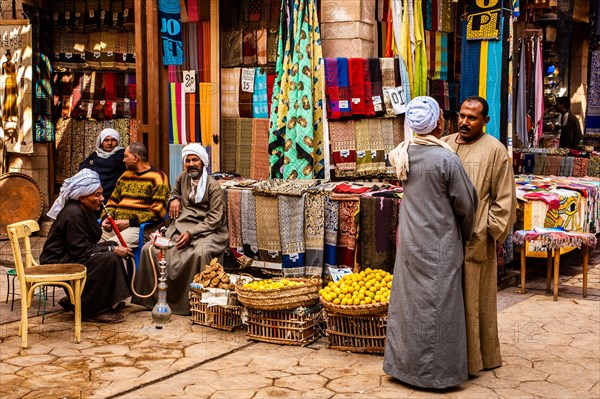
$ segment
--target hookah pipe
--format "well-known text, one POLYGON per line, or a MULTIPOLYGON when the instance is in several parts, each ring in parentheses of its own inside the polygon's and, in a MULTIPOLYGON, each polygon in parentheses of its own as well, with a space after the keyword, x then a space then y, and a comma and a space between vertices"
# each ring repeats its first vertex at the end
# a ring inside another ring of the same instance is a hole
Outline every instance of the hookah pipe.
MULTIPOLYGON (((152 290, 149 294, 145 295, 140 294, 135 290, 134 285, 135 277, 137 268, 134 259, 130 259, 133 264, 132 273, 132 277, 130 286, 132 293, 138 297, 143 298, 147 298, 153 295, 157 288, 158 282, 158 278, 152 255, 150 255, 150 259, 152 264, 152 269, 154 277, 154 286, 152 290)), ((106 214, 106 217, 110 224, 121 245, 126 248, 128 248, 127 244, 122 236, 120 231, 116 224, 115 220, 106 207, 104 203, 101 204, 106 214)))

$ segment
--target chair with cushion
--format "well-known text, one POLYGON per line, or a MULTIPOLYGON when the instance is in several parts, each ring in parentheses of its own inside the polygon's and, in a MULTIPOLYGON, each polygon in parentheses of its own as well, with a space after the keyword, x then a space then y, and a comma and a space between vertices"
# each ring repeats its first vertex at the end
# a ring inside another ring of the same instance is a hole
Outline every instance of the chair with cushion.
POLYGON ((87 270, 83 264, 52 264, 40 265, 33 260, 29 236, 40 229, 37 222, 32 220, 22 221, 7 226, 7 232, 11 243, 17 276, 19 280, 21 296, 21 319, 19 334, 22 338, 22 348, 27 348, 28 318, 28 309, 31 305, 33 294, 38 287, 51 286, 61 286, 65 288, 74 307, 75 321, 75 339, 78 344, 81 339, 81 296, 86 280, 87 270), (25 258, 23 262, 19 240, 23 240, 25 258))

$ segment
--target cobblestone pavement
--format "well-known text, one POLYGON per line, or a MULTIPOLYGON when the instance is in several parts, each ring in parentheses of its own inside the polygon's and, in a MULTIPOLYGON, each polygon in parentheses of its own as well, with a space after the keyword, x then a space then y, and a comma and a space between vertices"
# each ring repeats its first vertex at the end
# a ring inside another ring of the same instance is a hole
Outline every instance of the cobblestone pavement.
MULTIPOLYGON (((514 287, 499 291, 499 323, 503 366, 495 370, 482 372, 457 388, 443 391, 420 390, 395 381, 382 372, 382 356, 349 353, 327 349, 324 338, 304 348, 247 341, 244 331, 230 333, 192 324, 188 317, 174 316, 169 324, 158 330, 152 323, 150 313, 134 305, 124 308, 125 323, 110 325, 83 322, 82 343, 74 343, 72 314, 50 308, 43 322, 33 309, 30 320, 29 349, 21 350, 17 321, 20 305, 17 298, 14 311, 10 313, 10 303, 0 305, 3 323, 0 327, 0 396, 8 398, 104 398, 108 397, 131 398, 365 398, 600 398, 600 262, 595 262, 589 273, 588 299, 581 298, 581 268, 576 266, 564 267, 572 274, 561 276, 558 302, 554 302, 551 295, 545 293, 545 279, 539 276, 527 282, 527 294, 517 294, 514 287)), ((6 280, 1 276, 2 294, 6 288, 6 280)))

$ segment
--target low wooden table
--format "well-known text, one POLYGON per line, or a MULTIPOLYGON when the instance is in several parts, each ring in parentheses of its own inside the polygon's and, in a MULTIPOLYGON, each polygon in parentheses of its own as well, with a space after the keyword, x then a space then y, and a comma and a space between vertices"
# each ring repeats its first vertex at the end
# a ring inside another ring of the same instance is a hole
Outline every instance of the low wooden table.
POLYGON ((547 251, 547 292, 550 292, 550 285, 552 270, 554 268, 553 295, 554 302, 558 300, 558 283, 560 263, 560 252, 561 248, 570 247, 575 247, 579 248, 583 245, 583 298, 587 297, 587 283, 589 248, 596 246, 596 236, 592 233, 586 233, 563 231, 545 231, 541 232, 533 230, 519 230, 514 233, 514 243, 521 246, 521 293, 525 293, 526 269, 526 250, 528 243, 538 243, 546 247, 547 251))

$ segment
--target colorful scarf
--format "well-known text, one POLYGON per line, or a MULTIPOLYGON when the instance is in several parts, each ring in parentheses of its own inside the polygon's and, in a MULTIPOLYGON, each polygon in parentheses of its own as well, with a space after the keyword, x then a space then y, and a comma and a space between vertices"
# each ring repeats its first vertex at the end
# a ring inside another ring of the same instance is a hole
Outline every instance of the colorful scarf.
POLYGON ((232 188, 227 190, 227 213, 228 219, 229 245, 230 249, 243 253, 243 241, 241 224, 242 226, 241 199, 242 195, 241 190, 232 188))
POLYGON ((371 152, 372 149, 370 140, 371 134, 369 130, 369 119, 360 119, 355 121, 354 125, 355 127, 356 153, 356 176, 360 176, 371 175, 373 168, 371 152))
POLYGON ((373 110, 376 116, 383 116, 385 113, 385 109, 383 92, 382 87, 382 76, 380 62, 379 58, 368 58, 369 66, 370 77, 372 97, 373 110))
POLYGON ((348 61, 349 89, 350 87, 350 106, 352 115, 367 115, 366 95, 365 86, 366 88, 364 70, 362 58, 349 58, 348 61))
POLYGON ((280 222, 278 201, 277 197, 260 195, 255 195, 256 205, 256 227, 259 255, 259 259, 268 265, 277 268, 281 268, 282 256, 281 251, 280 222))
POLYGON ((588 106, 585 124, 585 134, 600 134, 600 50, 594 50, 591 55, 591 67, 590 80, 588 88, 588 106))

